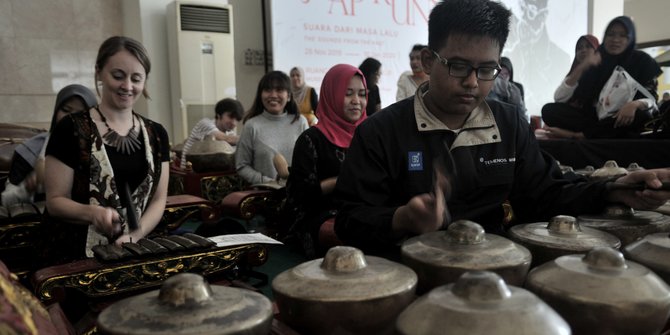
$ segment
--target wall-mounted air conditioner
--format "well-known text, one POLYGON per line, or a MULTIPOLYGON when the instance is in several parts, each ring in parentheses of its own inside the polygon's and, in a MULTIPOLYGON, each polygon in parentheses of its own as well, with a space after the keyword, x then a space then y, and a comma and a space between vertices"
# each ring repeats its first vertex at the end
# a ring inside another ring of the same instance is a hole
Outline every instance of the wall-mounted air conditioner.
POLYGON ((179 143, 185 139, 194 125, 203 117, 214 118, 214 105, 221 99, 236 96, 233 27, 233 10, 230 4, 221 5, 178 0, 168 4, 166 17, 168 33, 168 40, 173 121, 173 143, 179 143))

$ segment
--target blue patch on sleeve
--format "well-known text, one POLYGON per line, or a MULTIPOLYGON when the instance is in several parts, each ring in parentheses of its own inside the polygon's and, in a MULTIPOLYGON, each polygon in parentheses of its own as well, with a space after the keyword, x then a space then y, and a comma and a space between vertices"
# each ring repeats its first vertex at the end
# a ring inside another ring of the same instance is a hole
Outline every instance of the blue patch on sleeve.
POLYGON ((411 151, 413 152, 408 152, 408 171, 423 171, 423 155, 421 151, 411 151))

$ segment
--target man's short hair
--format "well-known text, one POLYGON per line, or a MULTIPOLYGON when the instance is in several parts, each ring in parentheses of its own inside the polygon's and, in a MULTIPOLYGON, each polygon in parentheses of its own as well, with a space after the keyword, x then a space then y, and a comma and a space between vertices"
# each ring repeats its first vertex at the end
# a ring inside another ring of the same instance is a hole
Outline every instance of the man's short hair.
POLYGON ((511 12, 500 3, 489 0, 446 0, 437 4, 431 11, 428 24, 429 28, 429 47, 433 50, 437 51, 444 47, 448 37, 455 34, 460 34, 472 36, 486 36, 498 41, 501 53, 509 33, 509 27, 511 12))
POLYGON ((419 44, 414 44, 410 52, 410 57, 412 52, 420 51, 427 47, 427 45, 419 44))
POLYGON ((238 121, 242 119, 244 111, 242 104, 238 100, 230 98, 226 98, 221 100, 216 104, 215 109, 216 116, 219 117, 226 113, 230 113, 230 116, 234 118, 238 121))

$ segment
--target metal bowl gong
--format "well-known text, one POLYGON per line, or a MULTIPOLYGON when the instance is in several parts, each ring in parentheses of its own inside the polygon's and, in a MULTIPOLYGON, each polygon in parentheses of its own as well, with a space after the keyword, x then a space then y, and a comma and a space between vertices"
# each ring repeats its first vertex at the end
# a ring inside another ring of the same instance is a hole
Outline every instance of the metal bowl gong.
POLYGON ((631 162, 626 169, 629 172, 645 170, 645 168, 641 166, 637 163, 635 162, 631 162))
POLYGON ((186 160, 192 163, 193 171, 200 173, 207 172, 234 171, 235 169, 235 148, 225 141, 210 139, 205 139, 201 141, 195 141, 186 155, 186 160))
POLYGON ((250 334, 268 335, 271 330, 273 316, 272 303, 264 295, 248 290, 222 286, 210 286, 201 275, 189 273, 181 273, 168 278, 163 284, 160 289, 124 299, 113 304, 100 313, 97 320, 97 328, 103 334, 120 335, 195 334, 201 335, 212 334, 250 334))
POLYGON ((593 180, 599 180, 621 176, 628 174, 630 172, 626 169, 618 166, 617 162, 613 160, 609 160, 604 163, 603 167, 597 169, 592 173, 588 176, 593 180))
POLYGON ((607 232, 619 238, 623 247, 642 238, 646 235, 661 232, 670 232, 670 217, 657 212, 649 211, 637 211, 629 207, 622 204, 611 204, 606 206, 605 210, 602 214, 596 215, 584 215, 578 216, 578 221, 582 227, 589 227, 607 232))
POLYGON ((391 334, 398 314, 415 299, 417 276, 411 269, 401 264, 377 257, 364 255, 359 249, 343 246, 337 246, 328 250, 324 258, 305 262, 276 276, 272 282, 273 293, 280 313, 280 319, 302 334, 391 334))
POLYGON ((562 256, 531 270, 526 280, 526 288, 537 295, 557 311, 570 325, 574 334, 629 334, 634 335, 659 334, 670 315, 670 289, 666 283, 648 268, 633 261, 626 261, 620 252, 611 248, 598 247, 585 254, 562 256))
POLYGON ((658 233, 648 235, 641 239, 625 247, 623 251, 625 256, 629 259, 648 267, 658 275, 668 284, 670 284, 670 237, 668 233, 658 233))
POLYGON ((533 260, 532 268, 561 256, 588 252, 595 247, 611 247, 616 249, 620 248, 621 244, 620 240, 615 236, 603 231, 586 227, 581 227, 576 218, 571 216, 560 215, 551 218, 548 223, 542 222, 518 225, 511 227, 508 232, 509 238, 523 245, 531 251, 533 260))
POLYGON ((576 169, 574 172, 579 175, 589 178, 594 171, 595 173, 595 168, 591 165, 587 165, 586 167, 580 169, 576 169))
POLYGON ((532 293, 522 288, 506 285, 500 276, 495 273, 486 271, 465 272, 455 283, 440 286, 420 297, 401 313, 396 323, 398 333, 404 335, 438 335, 453 334, 486 335, 490 334, 507 335, 533 335, 540 334, 547 335, 570 334, 570 329, 566 321, 554 310, 532 293))
POLYGON ((441 285, 455 282, 464 272, 475 270, 484 270, 497 272, 508 284, 522 286, 530 266, 532 257, 530 251, 523 246, 501 236, 485 233, 484 229, 477 223, 466 220, 457 220, 448 226, 447 230, 428 233, 411 238, 404 242, 401 248, 402 262, 415 270, 418 276, 419 283, 417 291, 421 294, 441 285))

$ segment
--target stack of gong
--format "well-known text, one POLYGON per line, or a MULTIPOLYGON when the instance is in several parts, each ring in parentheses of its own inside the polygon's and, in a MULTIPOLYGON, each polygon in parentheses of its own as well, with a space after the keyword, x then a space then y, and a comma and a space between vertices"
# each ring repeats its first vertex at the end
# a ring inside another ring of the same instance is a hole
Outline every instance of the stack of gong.
POLYGON ((402 261, 417 272, 419 279, 419 293, 423 295, 405 309, 396 322, 396 332, 407 335, 433 334, 570 334, 570 329, 566 322, 552 309, 530 292, 520 287, 524 282, 532 260, 531 253, 527 248, 504 237, 486 233, 480 225, 472 221, 458 220, 449 225, 447 230, 424 234, 405 241, 401 248, 402 261))
MULTIPOLYGON (((521 268, 509 273, 519 273, 521 283, 530 263, 530 254, 522 247, 508 240, 483 234, 479 225, 467 221, 458 223, 451 233, 463 237, 461 241, 427 235, 426 244, 435 249, 413 249, 426 253, 442 251, 442 257, 436 256, 431 260, 419 257, 423 272, 429 276, 427 262, 434 262, 435 274, 443 278, 456 278, 455 282, 435 283, 417 275, 407 266, 381 258, 365 255, 355 247, 332 247, 324 258, 306 262, 282 273, 273 280, 272 287, 281 319, 301 334, 540 334, 570 334, 570 327, 554 310, 530 292, 520 287, 508 286, 498 273, 490 271, 470 271, 464 268, 521 268), (484 249, 473 245, 485 243, 488 247, 517 256, 503 257, 495 253, 479 257, 472 267, 445 253, 459 242, 462 253, 475 253, 484 249), (429 292, 416 299, 417 279, 429 292), (503 264, 496 266, 486 257, 499 258, 503 264), (450 258, 453 264, 447 261, 435 262, 439 258, 450 258)), ((420 240, 406 241, 406 245, 419 244, 420 240)), ((520 280, 514 276, 507 276, 513 280, 520 280)))
MULTIPOLYGON (((581 226, 593 228, 610 233, 620 239, 623 247, 628 245, 642 238, 647 235, 660 232, 670 232, 670 217, 657 212, 649 211, 638 211, 622 204, 609 204, 602 213, 594 215, 582 215, 577 218, 581 226)), ((626 168, 619 167, 615 161, 607 161, 601 168, 597 169, 588 175, 591 180, 597 180, 612 179, 643 168, 636 163, 632 163, 626 168)), ((612 188, 622 187, 623 189, 629 185, 623 185, 613 184, 612 188)))
POLYGON ((446 231, 430 233, 408 239, 401 247, 403 264, 363 254, 360 250, 349 247, 337 247, 330 249, 324 258, 304 263, 277 276, 272 285, 281 320, 302 334, 494 334, 656 334, 661 331, 670 313, 670 288, 648 268, 633 261, 626 261, 617 249, 621 245, 619 239, 608 233, 580 226, 574 217, 557 216, 548 223, 527 226, 511 239, 485 233, 480 224, 463 220, 452 223, 446 231), (528 273, 531 263, 539 265, 528 273), (536 253, 539 261, 533 262, 536 253))
POLYGON ((399 334, 602 334, 660 334, 670 316, 670 287, 652 269, 664 275, 670 274, 670 239, 666 233, 650 235, 624 249, 626 253, 639 261, 626 260, 617 249, 621 247, 621 241, 613 234, 580 225, 576 218, 568 216, 555 216, 550 222, 516 226, 510 229, 509 240, 502 244, 487 244, 502 238, 485 234, 475 222, 455 221, 446 231, 427 234, 406 241, 402 248, 403 262, 417 271, 421 288, 426 292, 399 315, 396 325, 399 334), (500 271, 512 265, 501 254, 514 258, 514 253, 525 248, 530 250, 534 267, 520 283, 505 271, 500 271), (455 279, 439 271, 456 272, 454 268, 463 275, 455 279), (658 260, 664 260, 667 264, 664 269, 658 260), (472 253, 480 256, 485 260, 478 260, 472 253), (643 253, 649 259, 641 259, 643 253))
POLYGON ((324 258, 304 263, 277 276, 273 281, 272 286, 281 319, 301 334, 554 334, 570 334, 569 326, 556 312, 527 290, 521 288, 531 263, 531 254, 526 248, 501 236, 486 234, 479 224, 469 221, 456 221, 445 231, 426 234, 407 240, 402 246, 402 264, 363 254, 360 250, 349 247, 335 247, 329 250, 324 258), (417 301, 415 292, 422 296, 417 301), (505 281, 515 283, 508 286, 505 281))
POLYGON ((192 164, 192 170, 199 173, 210 172, 231 171, 235 171, 235 162, 234 158, 235 152, 235 147, 232 146, 225 141, 217 140, 211 138, 207 138, 200 141, 194 142, 186 156, 186 160, 192 164))
MULTIPOLYGON (((341 246, 331 248, 323 258, 306 262, 285 271, 274 278, 272 287, 280 319, 300 334, 423 334, 659 334, 670 316, 670 286, 653 271, 670 280, 670 238, 667 231, 649 235, 623 247, 629 261, 618 249, 622 247, 621 239, 615 234, 583 225, 580 217, 556 216, 548 222, 516 226, 510 229, 508 238, 486 233, 478 223, 462 220, 453 222, 446 230, 422 235, 406 240, 401 247, 401 263, 364 254, 356 248, 341 246)), ((231 324, 257 325, 260 332, 251 331, 229 332, 224 334, 267 334, 268 312, 250 313, 250 305, 266 306, 265 300, 254 301, 234 291, 235 297, 218 304, 221 310, 197 307, 210 305, 209 299, 179 298, 178 301, 195 301, 182 308, 170 299, 147 295, 144 306, 158 305, 162 315, 176 309, 184 313, 203 308, 198 314, 210 317, 186 321, 179 326, 199 327, 198 320, 214 320, 221 326, 231 324), (249 301, 237 306, 234 301, 249 301), (248 314, 257 315, 249 322, 248 314)), ((112 327, 125 324, 121 320, 152 320, 153 315, 127 316, 133 310, 153 310, 124 305, 111 322, 100 322, 100 328, 110 334, 121 334, 112 327)), ((176 326, 153 321, 164 330, 176 326)), ((176 323, 179 318, 164 317, 176 323)))
MULTIPOLYGON (((528 275, 524 286, 553 308, 568 322, 574 334, 658 334, 663 330, 670 315, 670 288, 667 284, 670 272, 670 238, 668 234, 670 222, 666 216, 654 212, 638 211, 619 205, 610 205, 603 214, 577 217, 556 216, 548 222, 514 226, 508 231, 510 239, 527 247, 533 255, 533 268, 528 275), (622 246, 628 261, 618 249, 622 246)), ((630 170, 619 168, 615 162, 609 161, 600 169, 589 172, 591 179, 614 178, 640 168, 635 164, 629 165, 630 170)))

